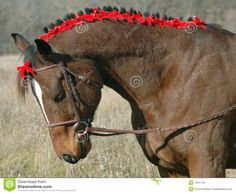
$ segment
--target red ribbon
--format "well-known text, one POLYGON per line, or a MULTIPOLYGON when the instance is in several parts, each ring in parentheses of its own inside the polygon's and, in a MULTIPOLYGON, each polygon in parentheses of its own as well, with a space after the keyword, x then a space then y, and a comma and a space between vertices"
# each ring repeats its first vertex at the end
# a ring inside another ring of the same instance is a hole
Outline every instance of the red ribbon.
POLYGON ((161 27, 165 26, 174 27, 181 29, 188 27, 192 24, 196 25, 198 27, 196 28, 201 28, 205 29, 207 28, 205 22, 200 19, 200 18, 195 16, 192 21, 187 22, 183 21, 181 21, 177 18, 173 18, 173 19, 168 21, 163 18, 155 18, 151 16, 145 18, 141 13, 134 14, 133 12, 132 16, 129 12, 124 13, 120 13, 119 11, 106 12, 108 11, 99 10, 98 8, 94 8, 94 10, 92 13, 88 14, 81 15, 77 14, 76 18, 74 19, 67 20, 59 26, 55 25, 53 29, 49 30, 49 32, 40 36, 40 39, 45 40, 47 43, 50 38, 51 38, 55 36, 59 33, 61 33, 67 30, 72 28, 77 25, 82 25, 83 21, 92 22, 97 21, 95 20, 102 21, 106 19, 119 20, 123 21, 125 20, 129 22, 129 23, 133 23, 136 21, 137 23, 146 24, 149 26, 155 25, 155 24, 161 27))
POLYGON ((34 74, 34 69, 30 67, 30 63, 31 65, 30 61, 27 61, 23 64, 25 65, 19 66, 17 67, 17 71, 20 71, 20 76, 23 80, 26 74, 26 72, 30 72, 33 76, 34 74))

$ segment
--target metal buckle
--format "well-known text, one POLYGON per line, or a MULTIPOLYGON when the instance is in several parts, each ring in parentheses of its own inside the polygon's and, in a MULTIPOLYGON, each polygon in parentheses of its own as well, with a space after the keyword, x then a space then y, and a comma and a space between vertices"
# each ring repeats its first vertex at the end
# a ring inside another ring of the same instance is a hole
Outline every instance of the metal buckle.
POLYGON ((80 121, 76 123, 73 127, 73 128, 77 134, 79 142, 82 143, 86 142, 89 138, 89 135, 87 130, 88 126, 88 123, 83 121, 80 121), (85 125, 85 129, 83 130, 77 130, 77 128, 78 128, 80 124, 84 124, 85 125))
POLYGON ((82 75, 81 75, 77 76, 77 77, 84 82, 88 79, 84 76, 82 75))

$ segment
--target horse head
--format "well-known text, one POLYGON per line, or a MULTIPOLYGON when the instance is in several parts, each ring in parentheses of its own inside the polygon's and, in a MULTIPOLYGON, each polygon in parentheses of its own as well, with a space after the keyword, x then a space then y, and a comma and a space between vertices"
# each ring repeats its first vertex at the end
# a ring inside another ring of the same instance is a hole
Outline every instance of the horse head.
MULTIPOLYGON (((76 163, 81 159, 86 157, 91 148, 91 142, 86 128, 90 127, 96 109, 101 99, 101 90, 103 83, 100 75, 92 61, 85 59, 75 59, 69 55, 56 50, 48 43, 43 40, 37 39, 35 40, 35 44, 30 44, 21 34, 12 34, 18 49, 23 53, 25 61, 34 72, 26 71, 22 78, 25 79, 25 77, 30 76, 31 81, 30 83, 32 91, 38 102, 48 124, 52 141, 55 151, 59 158, 63 159, 67 162, 72 163, 76 163)), ((17 84, 21 86, 21 91, 24 91, 24 86, 21 84, 17 84)))

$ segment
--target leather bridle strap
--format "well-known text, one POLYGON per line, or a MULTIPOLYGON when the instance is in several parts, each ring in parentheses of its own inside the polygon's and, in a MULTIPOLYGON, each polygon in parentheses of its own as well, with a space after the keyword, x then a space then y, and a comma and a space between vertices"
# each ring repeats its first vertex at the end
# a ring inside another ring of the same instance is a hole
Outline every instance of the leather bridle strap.
POLYGON ((66 126, 70 126, 77 123, 77 120, 70 120, 68 121, 60 122, 49 124, 48 123, 48 127, 53 128, 53 127, 66 126))
POLYGON ((64 67, 64 64, 53 64, 55 65, 51 65, 49 66, 43 67, 36 69, 34 69, 35 72, 38 73, 36 72, 41 72, 53 69, 61 67, 64 67))
POLYGON ((66 67, 62 67, 62 70, 65 80, 68 92, 69 95, 72 100, 73 104, 74 104, 73 109, 74 107, 74 111, 76 115, 76 119, 78 123, 80 120, 80 116, 79 112, 80 108, 80 99, 78 95, 78 93, 73 82, 71 75, 69 75, 69 74, 65 68, 66 67))
MULTIPOLYGON (((173 132, 180 130, 187 129, 206 123, 219 118, 228 114, 236 109, 236 104, 233 105, 222 110, 206 118, 201 119, 193 121, 194 122, 184 124, 176 127, 159 128, 153 129, 144 129, 135 131, 131 130, 126 130, 101 128, 95 127, 87 128, 87 131, 90 132, 99 132, 98 136, 110 136, 114 135, 131 134, 139 135, 144 134, 150 133, 173 132), (110 134, 105 134, 108 133, 110 134)), ((93 133, 90 134, 93 135, 93 133)))

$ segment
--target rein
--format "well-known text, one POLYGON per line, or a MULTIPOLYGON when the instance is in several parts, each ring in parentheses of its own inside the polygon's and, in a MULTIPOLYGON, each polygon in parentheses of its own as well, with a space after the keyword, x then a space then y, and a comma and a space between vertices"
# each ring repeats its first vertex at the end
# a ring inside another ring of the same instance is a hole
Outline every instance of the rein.
MULTIPOLYGON (((199 125, 206 123, 219 118, 226 115, 236 109, 236 104, 233 105, 228 107, 208 117, 193 121, 193 122, 177 126, 177 127, 156 128, 154 129, 143 129, 135 131, 129 130, 111 129, 94 127, 88 128, 87 129, 88 132, 93 132, 110 133, 114 133, 114 135, 130 134, 141 135, 141 134, 154 133, 169 132, 175 132, 181 129, 186 129, 198 126, 199 125)), ((110 135, 112 134, 108 134, 106 135, 110 135)), ((107 134, 102 134, 105 135, 107 134)))

